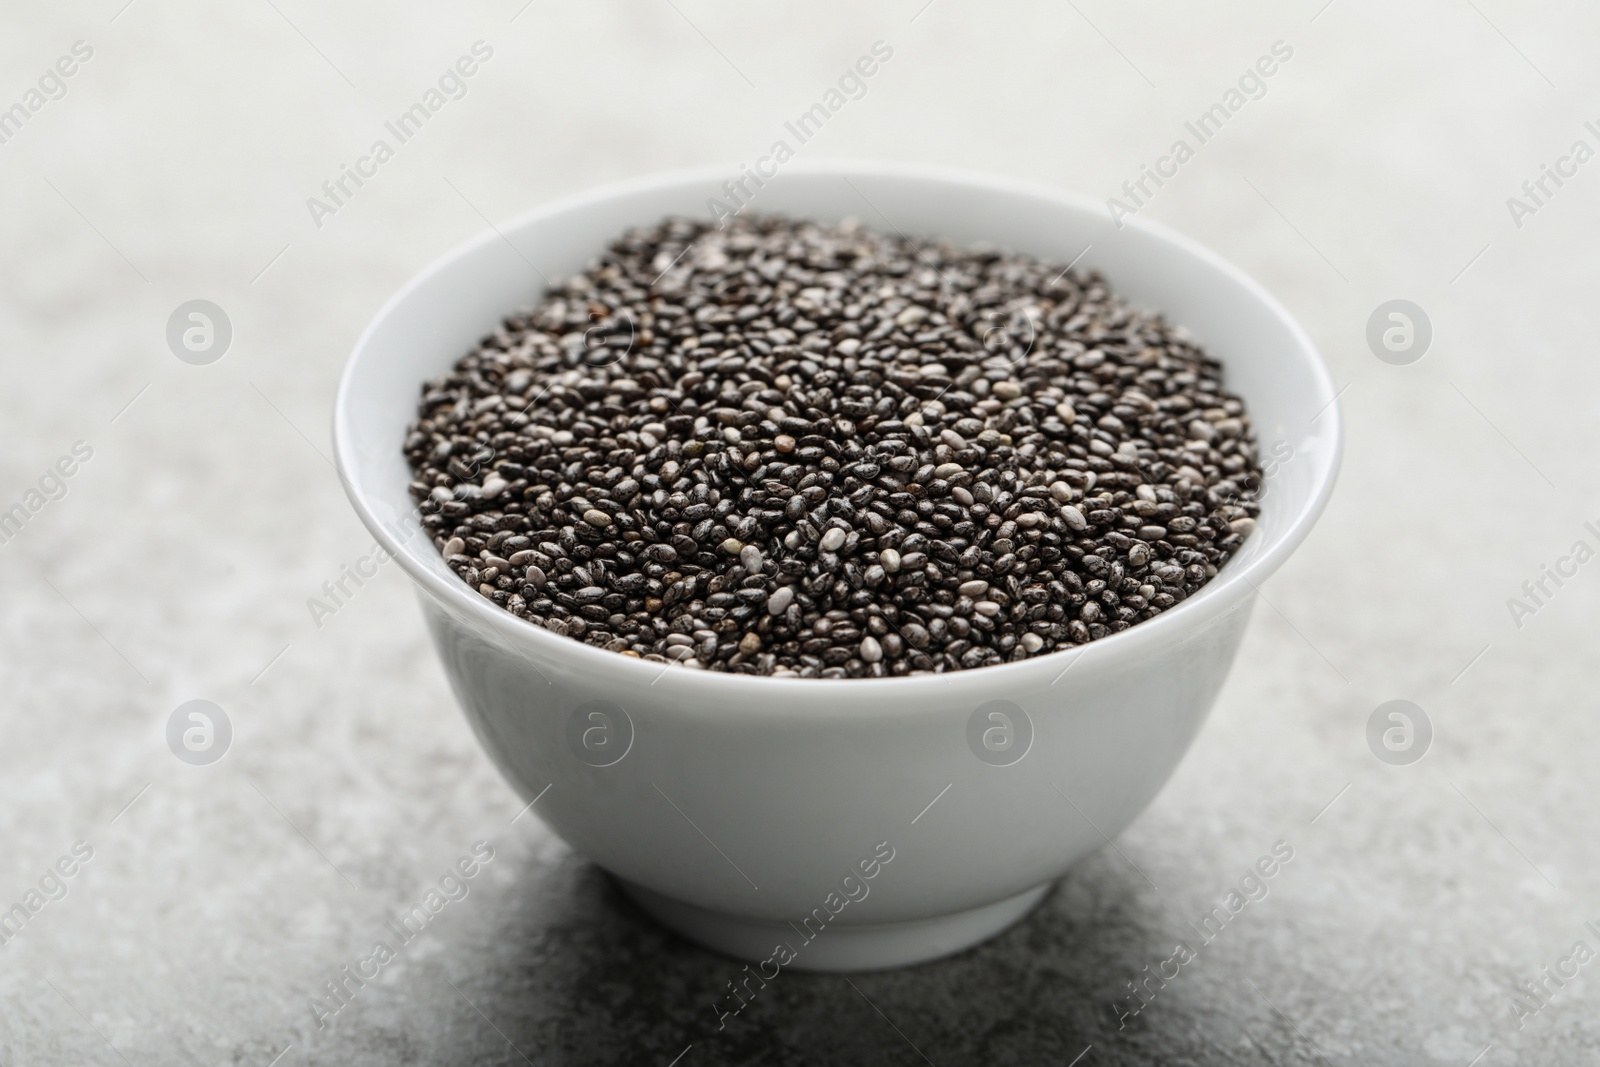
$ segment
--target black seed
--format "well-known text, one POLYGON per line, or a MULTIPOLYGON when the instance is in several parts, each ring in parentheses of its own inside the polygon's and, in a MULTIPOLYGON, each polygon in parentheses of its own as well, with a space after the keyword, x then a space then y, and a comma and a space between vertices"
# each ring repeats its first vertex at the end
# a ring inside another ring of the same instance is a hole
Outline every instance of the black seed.
POLYGON ((586 274, 552 290, 533 311, 514 315, 443 378, 425 386, 404 446, 424 524, 450 568, 487 599, 553 632, 651 660, 716 670, 807 677, 878 677, 968 669, 1039 655, 1118 632, 1192 596, 1254 531, 1261 477, 1243 404, 1221 387, 1221 367, 1181 331, 1120 301, 1099 277, 1028 259, 763 216, 739 216, 724 230, 681 219, 624 235, 586 274))

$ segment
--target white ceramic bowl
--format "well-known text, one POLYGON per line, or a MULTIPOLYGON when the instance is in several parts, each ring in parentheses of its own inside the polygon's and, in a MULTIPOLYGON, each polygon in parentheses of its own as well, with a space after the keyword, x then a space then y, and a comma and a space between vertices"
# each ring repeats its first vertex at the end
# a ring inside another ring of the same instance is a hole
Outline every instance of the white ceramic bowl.
POLYGON ((1201 592, 1157 617, 1080 649, 948 675, 868 680, 776 680, 664 666, 604 651, 528 624, 484 600, 449 571, 415 519, 401 445, 423 381, 443 373, 508 313, 536 301, 544 282, 580 271, 622 230, 673 215, 706 217, 732 167, 668 174, 583 195, 520 217, 461 246, 427 268, 386 304, 357 343, 338 391, 333 432, 339 472, 358 514, 417 584, 428 625, 460 703, 498 768, 555 832, 615 876, 645 910, 691 938, 762 966, 836 970, 895 966, 958 951, 1018 920, 1069 867, 1122 831, 1156 795, 1195 736, 1228 672, 1246 625, 1255 590, 1305 538, 1332 490, 1341 445, 1333 387, 1310 339, 1263 287, 1196 243, 1137 218, 1115 228, 1099 204, 1037 186, 949 170, 855 162, 794 162, 758 193, 754 208, 832 222, 851 215, 885 231, 991 245, 1102 270, 1118 292, 1190 329, 1226 366, 1228 385, 1245 398, 1264 455, 1279 455, 1255 535, 1201 592))

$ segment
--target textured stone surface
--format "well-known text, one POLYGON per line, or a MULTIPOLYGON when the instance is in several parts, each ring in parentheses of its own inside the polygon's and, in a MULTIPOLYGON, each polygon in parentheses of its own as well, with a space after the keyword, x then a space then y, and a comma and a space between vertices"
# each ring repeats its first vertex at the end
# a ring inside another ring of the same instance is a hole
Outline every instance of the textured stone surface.
POLYGON ((1588 163, 1517 229, 1505 199, 1593 131, 1595 14, 1545 5, 1226 4, 1148 14, 1097 1, 1045 12, 958 4, 812 5, 776 13, 702 3, 409 5, 71 0, 2 16, 0 106, 82 38, 95 56, 0 149, 0 507, 9 507, 80 439, 94 456, 0 554, 0 903, 16 902, 80 839, 94 855, 0 952, 0 1063, 431 1064, 717 1063, 1450 1064, 1580 1063, 1596 1058, 1600 999, 1587 967, 1519 1030, 1512 997, 1600 921, 1593 634, 1600 564, 1587 564, 1518 628, 1505 603, 1597 521, 1592 315, 1600 163, 1588 163), (1159 155, 1277 39, 1295 54, 1147 207, 1266 280, 1324 348, 1343 393, 1349 443, 1340 489, 1319 530, 1272 582, 1216 713, 1165 792, 1119 841, 1072 873, 1031 918, 991 943, 947 962, 851 979, 784 974, 720 1032, 710 1006, 738 967, 659 932, 521 807, 478 750, 444 685, 404 578, 391 566, 318 629, 305 602, 369 545, 326 460, 329 401, 343 356, 378 303, 427 260, 496 219, 598 182, 701 161, 755 159, 878 38, 895 56, 803 151, 980 166, 1106 196, 1159 155), (470 888, 321 1031, 306 1003, 478 839, 496 851, 470 888), (304 202, 481 37, 495 56, 339 213, 316 228, 304 202), (1280 839, 1295 857, 1144 1011, 1119 1029, 1114 1002, 1280 839), (235 324, 232 350, 210 367, 180 364, 162 340, 172 308, 197 296, 219 302, 235 324), (171 710, 193 697, 217 701, 234 723, 232 750, 208 768, 180 764, 162 740, 171 710), (1366 748, 1365 722, 1378 703, 1401 696, 1426 708, 1437 734, 1415 766, 1387 767, 1366 748), (1434 348, 1412 367, 1380 364, 1363 340, 1370 311, 1397 296, 1428 309, 1434 348))

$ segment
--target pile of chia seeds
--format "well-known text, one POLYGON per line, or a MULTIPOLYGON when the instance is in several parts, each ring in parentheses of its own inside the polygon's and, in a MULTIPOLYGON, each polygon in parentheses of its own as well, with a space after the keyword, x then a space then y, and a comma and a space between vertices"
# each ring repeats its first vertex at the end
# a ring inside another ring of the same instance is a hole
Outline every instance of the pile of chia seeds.
POLYGON ((548 292, 533 310, 511 316, 442 378, 426 385, 405 448, 425 526, 452 570, 481 595, 532 624, 625 655, 718 671, 813 678, 880 677, 975 668, 1038 656, 1121 631, 1192 596, 1253 531, 1261 476, 1248 414, 1222 383, 1222 368, 1182 330, 1117 298, 1100 276, 1021 256, 881 235, 849 221, 835 227, 771 216, 739 216, 725 230, 679 218, 625 235, 589 270, 548 292))

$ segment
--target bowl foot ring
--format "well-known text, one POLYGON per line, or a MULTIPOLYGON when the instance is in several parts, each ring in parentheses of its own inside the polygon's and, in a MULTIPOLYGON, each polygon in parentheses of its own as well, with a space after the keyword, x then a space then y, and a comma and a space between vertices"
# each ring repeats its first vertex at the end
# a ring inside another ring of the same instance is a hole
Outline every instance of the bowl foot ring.
POLYGON ((785 967, 804 971, 845 972, 893 968, 924 962, 957 953, 995 936, 1027 915, 1046 895, 1052 884, 1048 882, 1002 900, 951 914, 910 921, 873 924, 833 923, 806 939, 799 924, 718 913, 669 898, 619 878, 615 881, 640 908, 664 926, 689 939, 739 960, 755 962, 772 958, 779 945, 789 945, 795 956, 785 967))

